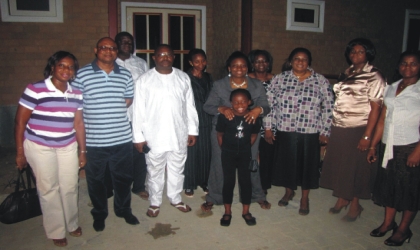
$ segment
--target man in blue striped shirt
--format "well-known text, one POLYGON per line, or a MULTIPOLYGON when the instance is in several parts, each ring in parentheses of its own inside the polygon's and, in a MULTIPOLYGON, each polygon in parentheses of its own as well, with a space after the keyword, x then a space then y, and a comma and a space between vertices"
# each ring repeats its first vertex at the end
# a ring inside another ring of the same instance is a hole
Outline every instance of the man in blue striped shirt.
POLYGON ((139 224, 138 219, 131 213, 131 187, 133 171, 132 164, 132 135, 130 126, 127 116, 127 108, 131 105, 134 93, 132 76, 128 70, 115 63, 117 56, 117 45, 110 37, 104 37, 98 41, 95 49, 96 59, 79 70, 75 79, 72 84, 83 92, 84 119, 86 130, 87 157, 86 174, 89 195, 93 205, 91 212, 94 220, 93 226, 96 231, 102 231, 105 227, 105 220, 108 215, 107 196, 107 190, 104 182, 105 170, 108 164, 111 175, 114 191, 114 209, 116 216, 124 218, 127 223, 132 225, 139 224))

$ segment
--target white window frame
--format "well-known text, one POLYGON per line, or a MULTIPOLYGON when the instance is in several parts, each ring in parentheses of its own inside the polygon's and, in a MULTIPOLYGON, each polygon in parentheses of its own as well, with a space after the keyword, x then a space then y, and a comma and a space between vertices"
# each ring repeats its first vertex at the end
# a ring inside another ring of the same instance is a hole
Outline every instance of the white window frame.
MULTIPOLYGON (((407 49, 407 44, 409 27, 409 23, 411 19, 420 19, 420 10, 414 10, 406 9, 405 16, 404 32, 403 39, 403 43, 402 52, 406 51, 407 49)), ((420 43, 419 46, 420 48, 420 43)))
POLYGON ((121 29, 122 31, 126 31, 127 27, 126 22, 127 18, 127 14, 126 11, 127 7, 136 7, 153 8, 176 9, 199 10, 201 11, 201 47, 205 52, 206 50, 206 6, 194 5, 169 4, 149 3, 126 2, 121 2, 121 29))
POLYGON ((16 9, 16 0, 0 0, 1 14, 3 22, 59 22, 63 23, 63 0, 49 0, 50 10, 48 11, 24 11, 16 9))
POLYGON ((287 0, 287 11, 286 30, 302 31, 317 32, 323 32, 324 26, 325 2, 326 1, 308 0, 287 0), (314 23, 296 22, 294 20, 294 14, 297 7, 305 9, 309 9, 314 10, 314 23))

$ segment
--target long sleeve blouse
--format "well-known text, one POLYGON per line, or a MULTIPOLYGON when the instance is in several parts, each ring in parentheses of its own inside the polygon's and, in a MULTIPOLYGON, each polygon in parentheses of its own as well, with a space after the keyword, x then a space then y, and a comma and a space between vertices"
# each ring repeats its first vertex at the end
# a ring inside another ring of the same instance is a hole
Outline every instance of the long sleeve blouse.
MULTIPOLYGON (((230 94, 233 90, 230 85, 230 78, 227 76, 215 82, 207 100, 203 107, 204 111, 213 116, 214 114, 213 121, 214 126, 217 122, 218 107, 222 106, 231 107, 230 98, 230 94)), ((270 110, 265 90, 263 85, 258 80, 247 77, 248 86, 247 89, 250 93, 252 98, 253 104, 250 108, 254 108, 258 106, 263 108, 263 112, 262 116, 265 116, 270 110)))
POLYGON ((333 103, 333 95, 331 87, 327 79, 323 76, 311 70, 311 75, 302 82, 294 75, 292 71, 286 71, 274 77, 271 84, 268 88, 267 93, 268 99, 271 106, 271 111, 264 120, 264 128, 271 129, 274 125, 279 131, 290 132, 295 132, 307 134, 312 133, 320 133, 320 135, 329 136, 332 119, 333 103))

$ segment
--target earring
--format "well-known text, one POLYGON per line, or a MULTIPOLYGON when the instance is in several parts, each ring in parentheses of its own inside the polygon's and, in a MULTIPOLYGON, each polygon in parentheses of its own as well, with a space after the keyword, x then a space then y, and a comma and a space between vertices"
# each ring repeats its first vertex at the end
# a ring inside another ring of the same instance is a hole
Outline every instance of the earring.
POLYGON ((229 70, 228 76, 231 77, 231 72, 229 70))
POLYGON ((248 77, 248 76, 247 72, 245 76, 248 77))
POLYGON ((75 80, 75 75, 73 75, 70 79, 71 81, 75 80))

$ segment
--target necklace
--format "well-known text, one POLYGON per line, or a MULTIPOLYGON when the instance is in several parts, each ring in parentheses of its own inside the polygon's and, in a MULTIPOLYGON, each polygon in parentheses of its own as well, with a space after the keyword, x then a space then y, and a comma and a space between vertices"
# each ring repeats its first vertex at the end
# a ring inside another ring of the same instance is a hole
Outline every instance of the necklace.
POLYGON ((237 88, 240 88, 244 86, 246 84, 246 80, 245 80, 240 84, 236 84, 232 79, 231 83, 237 88))
POLYGON ((402 82, 398 85, 398 89, 404 89, 409 86, 415 84, 415 82, 413 83, 406 84, 402 84, 402 82))
POLYGON ((300 75, 295 75, 297 74, 293 73, 299 80, 302 76, 303 78, 307 73, 307 71, 305 71, 305 73, 299 76, 300 75))

